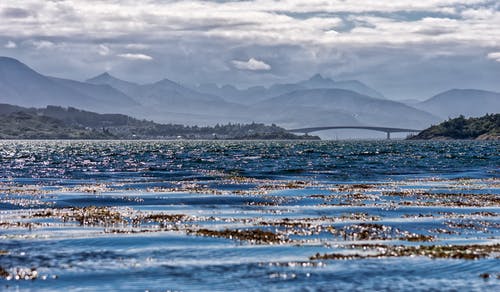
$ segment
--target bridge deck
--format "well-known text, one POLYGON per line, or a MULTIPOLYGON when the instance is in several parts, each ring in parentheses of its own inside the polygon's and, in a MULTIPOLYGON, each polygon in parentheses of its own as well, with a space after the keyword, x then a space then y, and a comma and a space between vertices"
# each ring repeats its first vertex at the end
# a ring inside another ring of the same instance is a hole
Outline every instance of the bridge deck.
POLYGON ((417 132, 415 133, 421 132, 421 130, 401 128, 382 127, 364 126, 326 126, 324 127, 315 127, 295 129, 288 130, 288 132, 295 133, 303 133, 308 134, 312 132, 335 129, 360 129, 377 131, 387 133, 387 137, 388 141, 391 137, 390 136, 391 133, 402 132, 417 132))
POLYGON ((325 126, 323 127, 314 127, 294 129, 287 130, 288 132, 295 133, 308 133, 326 130, 337 129, 360 129, 378 131, 387 133, 406 132, 421 132, 421 130, 414 129, 400 128, 384 127, 362 126, 325 126))

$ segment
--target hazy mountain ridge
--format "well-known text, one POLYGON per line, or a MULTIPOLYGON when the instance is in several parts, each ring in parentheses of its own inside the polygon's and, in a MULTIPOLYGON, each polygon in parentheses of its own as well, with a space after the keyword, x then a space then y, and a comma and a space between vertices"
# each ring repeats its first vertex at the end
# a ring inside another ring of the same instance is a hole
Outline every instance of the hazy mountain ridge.
POLYGON ((228 102, 222 98, 214 95, 198 92, 166 78, 153 83, 143 84, 138 84, 131 82, 122 80, 110 75, 109 73, 104 73, 93 78, 87 80, 87 82, 94 84, 114 86, 119 90, 139 103, 146 109, 156 110, 161 107, 165 112, 173 112, 189 114, 203 114, 209 111, 219 114, 229 114, 235 111, 240 111, 241 105, 228 102))
POLYGON ((136 83, 131 82, 122 80, 115 77, 111 75, 107 72, 104 73, 99 75, 92 78, 86 80, 85 82, 98 85, 102 85, 105 84, 119 90, 124 93, 130 92, 136 90, 140 85, 136 83))
MULTIPOLYGON (((383 99, 379 99, 359 94, 352 91, 341 89, 311 89, 307 90, 299 90, 266 100, 256 105, 257 109, 270 109, 276 111, 276 109, 294 107, 306 110, 311 109, 326 111, 331 115, 331 121, 332 125, 367 125, 392 126, 397 125, 401 127, 422 127, 438 120, 438 118, 426 112, 418 110, 398 102, 383 99), (345 124, 345 117, 353 117, 349 124, 345 124), (336 114, 343 114, 342 119, 337 118, 336 114)), ((324 122, 318 124, 315 120, 321 116, 315 114, 305 115, 311 118, 307 121, 302 121, 302 125, 307 126, 314 126, 325 125, 324 122)), ((291 118, 289 122, 294 121, 291 118)))
POLYGON ((193 87, 196 90, 207 93, 220 96, 229 101, 231 101, 249 105, 260 102, 266 99, 294 91, 308 89, 321 89, 332 88, 350 90, 365 95, 378 98, 384 98, 384 96, 376 90, 357 80, 353 80, 335 81, 329 78, 326 78, 319 74, 316 74, 309 79, 294 83, 282 83, 274 84, 268 87, 260 86, 256 86, 245 89, 239 89, 231 85, 227 85, 219 86, 215 84, 203 84, 193 87))
POLYGON ((472 89, 453 89, 438 94, 414 106, 418 108, 434 114, 444 119, 456 117, 463 114, 466 117, 476 117, 491 113, 496 113, 500 112, 500 93, 482 90, 472 89))
MULTIPOLYGON (((361 123, 347 107, 341 108, 330 107, 326 109, 317 104, 311 107, 303 104, 284 104, 264 106, 254 100, 260 100, 264 102, 280 95, 301 90, 305 92, 317 90, 308 88, 336 83, 318 74, 300 84, 277 84, 267 89, 263 87, 252 87, 244 91, 240 91, 234 86, 217 87, 216 85, 205 85, 205 89, 224 90, 229 95, 243 92, 244 96, 239 96, 238 100, 245 100, 246 106, 233 103, 228 103, 213 94, 201 94, 194 90, 169 80, 165 79, 155 83, 140 85, 136 84, 127 94, 131 96, 136 96, 136 100, 151 105, 155 106, 155 110, 163 104, 153 102, 163 100, 169 107, 164 109, 172 115, 172 112, 199 115, 210 111, 222 114, 232 122, 251 122, 256 120, 260 122, 273 123, 289 126, 295 126, 303 124, 320 123, 326 124, 337 123, 352 125, 360 125, 361 123), (260 93, 260 98, 253 98, 260 93), (202 112, 196 110, 202 108, 202 112)), ((131 82, 120 80, 105 73, 88 80, 94 83, 116 84, 123 89, 123 85, 130 86, 131 82)), ((338 92, 354 92, 346 90, 338 92)), ((199 119, 200 115, 192 118, 199 119)))
POLYGON ((136 101, 127 95, 113 87, 109 85, 103 85, 91 84, 83 82, 76 81, 68 79, 49 77, 49 78, 70 89, 88 97, 98 101, 102 101, 106 106, 111 105, 116 106, 118 102, 119 107, 127 108, 140 105, 140 103, 136 101))
POLYGON ((381 99, 385 98, 381 93, 358 80, 345 80, 335 81, 329 78, 325 78, 320 74, 316 74, 309 79, 298 83, 306 88, 313 89, 326 89, 324 88, 333 89, 341 89, 353 91, 359 94, 381 99))
MULTIPOLYGON (((415 106, 362 94, 351 89, 333 88, 344 86, 365 86, 357 81, 334 81, 318 74, 301 82, 286 84, 278 84, 268 87, 258 86, 240 90, 233 86, 202 85, 197 87, 186 86, 167 79, 152 83, 140 84, 119 79, 106 72, 84 82, 46 76, 38 73, 22 63, 12 58, 0 57, 0 102, 31 107, 43 107, 48 105, 69 106, 103 113, 114 112, 164 123, 182 123, 188 125, 214 125, 218 123, 274 123, 287 127, 326 126, 338 125, 345 126, 361 125, 424 128, 441 120, 438 116, 449 115, 458 112, 465 115, 477 115, 484 112, 499 112, 498 94, 479 90, 452 90, 436 96, 415 106), (482 98, 480 102, 474 99, 478 96, 482 98), (475 112, 470 109, 481 108, 475 112), (240 102, 228 102, 235 99, 240 102)), ((375 95, 380 95, 373 89, 366 87, 375 95)))
POLYGON ((14 104, 24 106, 43 106, 54 104, 65 106, 72 106, 99 111, 117 110, 139 105, 129 97, 117 90, 109 86, 96 85, 65 79, 50 77, 40 74, 17 60, 10 58, 0 57, 0 102, 14 104))

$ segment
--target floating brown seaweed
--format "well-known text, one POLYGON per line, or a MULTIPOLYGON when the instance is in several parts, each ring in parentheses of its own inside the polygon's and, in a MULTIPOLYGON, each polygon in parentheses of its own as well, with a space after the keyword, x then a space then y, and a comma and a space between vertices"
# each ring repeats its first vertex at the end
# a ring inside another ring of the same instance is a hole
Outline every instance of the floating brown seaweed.
POLYGON ((348 254, 335 253, 327 254, 317 254, 309 258, 312 260, 326 260, 331 259, 335 260, 358 259, 389 257, 423 256, 433 258, 459 259, 472 260, 488 257, 492 254, 500 252, 500 244, 496 244, 494 245, 452 245, 442 246, 438 245, 422 246, 409 246, 397 245, 399 246, 383 245, 374 246, 366 245, 357 245, 352 247, 361 248, 370 248, 375 249, 376 253, 358 254, 360 253, 348 254))
POLYGON ((114 210, 108 207, 104 207, 88 206, 89 207, 77 208, 76 207, 69 209, 71 210, 62 214, 63 221, 71 221, 73 220, 78 222, 82 225, 109 225, 122 223, 126 222, 122 216, 120 212, 114 210))
POLYGON ((288 240, 272 232, 259 229, 243 230, 240 229, 236 230, 225 229, 220 231, 216 230, 202 229, 190 232, 200 236, 219 237, 225 238, 234 239, 260 244, 265 244, 282 243, 288 240))

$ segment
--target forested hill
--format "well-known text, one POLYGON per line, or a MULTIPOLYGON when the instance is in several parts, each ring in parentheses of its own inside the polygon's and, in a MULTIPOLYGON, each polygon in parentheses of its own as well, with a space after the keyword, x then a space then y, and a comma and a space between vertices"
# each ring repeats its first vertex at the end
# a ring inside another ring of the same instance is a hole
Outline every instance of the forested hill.
POLYGON ((450 119, 438 125, 433 126, 421 132, 417 135, 410 138, 411 139, 430 139, 434 140, 445 139, 466 139, 489 140, 500 140, 500 114, 490 114, 476 118, 470 118, 466 119, 463 115, 458 118, 450 119))
POLYGON ((188 126, 177 124, 161 124, 150 121, 136 119, 122 114, 100 114, 68 107, 50 106, 43 108, 27 108, 5 104, 0 104, 0 139, 180 139, 302 139, 320 139, 315 136, 300 136, 289 133, 284 129, 275 125, 267 125, 255 123, 249 124, 231 124, 211 126, 188 126))

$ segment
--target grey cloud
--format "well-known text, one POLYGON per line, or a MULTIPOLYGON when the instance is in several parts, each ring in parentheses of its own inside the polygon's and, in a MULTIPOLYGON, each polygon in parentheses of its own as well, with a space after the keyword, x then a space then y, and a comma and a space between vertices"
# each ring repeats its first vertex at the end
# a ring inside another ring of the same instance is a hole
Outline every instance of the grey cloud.
POLYGON ((460 42, 475 41, 483 46, 500 39, 496 34, 486 36, 473 30, 494 30, 496 19, 500 18, 500 13, 487 6, 477 9, 469 8, 460 12, 465 18, 451 26, 446 18, 435 18, 431 22, 424 19, 412 20, 398 18, 394 11, 404 10, 435 13, 436 8, 449 7, 454 4, 484 3, 480 0, 427 0, 411 5, 396 3, 392 6, 382 3, 374 4, 357 0, 353 2, 336 1, 340 9, 334 5, 326 5, 324 1, 311 0, 299 6, 296 1, 283 1, 283 5, 278 9, 275 2, 262 0, 235 2, 172 1, 167 4, 154 1, 139 5, 132 1, 124 1, 119 5, 113 2, 97 1, 90 3, 81 0, 73 2, 74 7, 65 3, 39 4, 39 16, 35 21, 21 22, 0 26, 0 33, 29 35, 33 37, 46 36, 57 37, 107 39, 116 41, 124 36, 137 35, 146 35, 151 39, 188 38, 221 38, 247 45, 255 43, 271 45, 336 46, 387 44, 412 44, 417 40, 421 42, 451 41, 460 42), (327 14, 315 13, 319 8, 327 11, 348 11, 358 15, 347 24, 333 13, 327 14), (359 14, 365 11, 391 11, 392 15, 373 16, 372 14, 359 14), (297 11, 299 7, 313 11, 301 17, 295 17, 292 12, 297 11), (433 39, 432 37, 450 33, 450 38, 433 39), (359 10, 359 4, 366 3, 366 9, 359 10), (478 16, 487 14, 488 18, 478 16))
POLYGON ((428 28, 424 28, 416 30, 416 33, 433 36, 447 34, 452 33, 456 30, 452 28, 440 27, 430 27, 428 28))
POLYGON ((165 77, 185 83, 233 83, 240 87, 277 82, 292 82, 307 78, 316 73, 321 73, 336 79, 360 79, 393 98, 424 97, 444 87, 471 86, 482 86, 488 89, 500 90, 500 86, 490 77, 482 75, 483 70, 492 76, 498 76, 500 63, 488 57, 488 53, 498 52, 500 12, 492 6, 493 1, 467 0, 432 0, 391 2, 318 0, 301 1, 281 1, 282 6, 273 1, 256 0, 252 1, 149 1, 139 4, 133 0, 109 1, 103 0, 62 2, 31 0, 19 1, 0 1, 0 14, 10 7, 16 6, 27 11, 37 11, 37 17, 0 22, 0 55, 16 56, 43 73, 82 79, 110 70, 119 76, 134 81, 155 81, 165 77), (15 50, 4 47, 10 39, 18 45, 15 50), (446 66, 457 69, 447 71, 446 66))
POLYGON ((10 7, 8 7, 3 9, 1 15, 6 18, 26 18, 30 16, 31 16, 31 12, 27 10, 20 8, 10 7))

